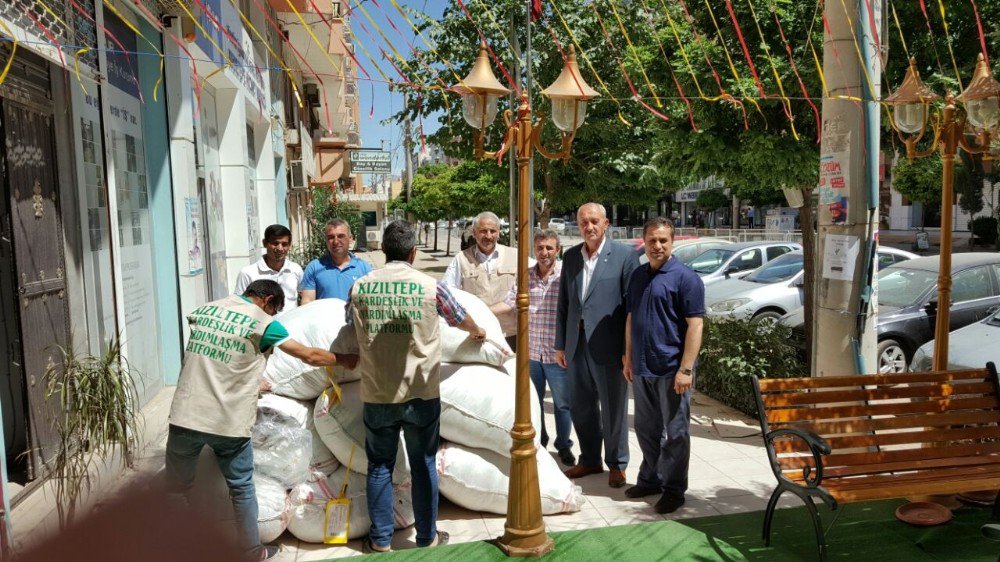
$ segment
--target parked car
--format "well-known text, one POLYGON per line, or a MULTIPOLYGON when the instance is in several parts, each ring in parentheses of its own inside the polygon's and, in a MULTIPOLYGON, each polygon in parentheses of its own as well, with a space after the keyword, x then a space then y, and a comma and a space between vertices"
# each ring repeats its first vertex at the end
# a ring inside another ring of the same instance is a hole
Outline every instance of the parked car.
POLYGON ((699 254, 688 264, 690 268, 700 275, 706 287, 729 278, 741 278, 766 263, 782 255, 795 250, 801 250, 801 245, 794 242, 746 242, 742 243, 733 243, 709 249, 699 254))
POLYGON ((549 218, 548 228, 552 230, 558 234, 564 234, 566 231, 566 221, 561 218, 549 218))
MULTIPOLYGON (((706 310, 709 317, 733 316, 739 318, 749 318, 753 321, 776 321, 790 311, 802 308, 803 301, 804 264, 802 251, 798 250, 780 256, 741 279, 728 279, 706 288, 706 310)), ((877 254, 879 263, 890 264, 918 257, 914 254, 888 247, 880 247, 877 254)))
MULTIPOLYGON (((947 369, 981 369, 990 361, 997 362, 997 352, 995 346, 1000 344, 1000 311, 985 319, 951 332, 949 337, 947 369)), ((914 353, 909 365, 909 371, 931 371, 933 364, 935 340, 931 340, 918 348, 914 353)))
MULTIPOLYGON (((879 272, 877 332, 878 342, 878 367, 880 372, 905 372, 918 348, 934 338, 937 304, 937 280, 939 272, 939 256, 928 256, 895 263, 879 272)), ((1000 253, 959 253, 952 256, 952 288, 949 324, 952 331, 984 319, 1000 308, 1000 253)), ((804 341, 804 315, 801 310, 783 317, 781 323, 791 327, 796 340, 804 341)))
MULTIPOLYGON (((687 264, 698 255, 709 249, 726 245, 732 243, 725 239, 706 237, 702 238, 691 236, 678 236, 674 240, 672 251, 672 256, 687 264)), ((636 250, 640 255, 640 263, 644 264, 649 262, 644 253, 644 243, 642 239, 636 239, 636 250)), ((633 239, 626 242, 631 244, 633 239)))

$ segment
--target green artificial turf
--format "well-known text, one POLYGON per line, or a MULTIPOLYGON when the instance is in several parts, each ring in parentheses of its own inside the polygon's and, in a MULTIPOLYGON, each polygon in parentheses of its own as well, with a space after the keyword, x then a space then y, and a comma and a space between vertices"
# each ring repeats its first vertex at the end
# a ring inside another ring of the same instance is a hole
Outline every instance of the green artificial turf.
MULTIPOLYGON (((776 562, 818 559, 813 527, 805 508, 778 509, 773 524, 772 547, 765 548, 761 539, 763 512, 759 512, 551 533, 556 549, 544 559, 578 562, 593 560, 614 562, 664 560, 692 561, 743 560, 776 562)), ((955 518, 945 525, 924 528, 910 526, 895 519, 894 511, 903 501, 878 501, 841 506, 839 517, 824 507, 820 508, 827 534, 829 561, 872 562, 911 562, 927 560, 996 561, 1000 552, 1000 544, 981 537, 980 526, 991 521, 988 508, 963 508, 955 511, 955 518)), ((476 542, 425 549, 412 549, 376 556, 389 562, 416 560, 452 561, 508 560, 495 545, 488 542, 476 542)))

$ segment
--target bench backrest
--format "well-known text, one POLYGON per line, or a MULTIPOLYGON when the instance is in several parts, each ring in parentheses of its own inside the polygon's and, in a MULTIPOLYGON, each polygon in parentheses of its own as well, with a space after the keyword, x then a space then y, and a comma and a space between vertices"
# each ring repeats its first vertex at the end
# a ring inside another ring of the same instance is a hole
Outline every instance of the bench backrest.
MULTIPOLYGON (((827 441, 832 450, 823 464, 835 474, 859 474, 931 466, 951 458, 1000 453, 1000 382, 992 362, 984 369, 955 371, 780 379, 753 379, 762 431, 793 428, 815 433, 827 441), (856 467, 852 472, 843 467, 856 467)), ((769 454, 783 471, 814 465, 807 445, 798 439, 783 439, 775 442, 769 454)))

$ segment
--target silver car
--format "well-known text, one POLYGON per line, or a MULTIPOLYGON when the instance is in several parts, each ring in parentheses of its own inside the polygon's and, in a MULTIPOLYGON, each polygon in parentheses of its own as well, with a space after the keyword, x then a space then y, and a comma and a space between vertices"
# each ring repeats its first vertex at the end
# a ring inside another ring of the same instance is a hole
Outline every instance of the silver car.
POLYGON ((707 287, 705 296, 706 312, 709 317, 725 317, 748 318, 755 322, 766 321, 775 322, 788 312, 802 306, 803 302, 803 252, 799 250, 780 255, 741 279, 726 279, 707 287))
MULTIPOLYGON (((951 332, 949 337, 947 370, 966 369, 981 369, 990 361, 996 362, 998 357, 997 346, 1000 342, 1000 311, 984 320, 951 332)), ((914 353, 909 370, 915 372, 932 371, 935 339, 920 346, 914 353)))
POLYGON ((706 287, 730 278, 741 278, 766 263, 782 255, 792 251, 802 249, 800 244, 793 242, 746 242, 729 244, 707 250, 696 257, 688 264, 690 268, 700 275, 706 287))

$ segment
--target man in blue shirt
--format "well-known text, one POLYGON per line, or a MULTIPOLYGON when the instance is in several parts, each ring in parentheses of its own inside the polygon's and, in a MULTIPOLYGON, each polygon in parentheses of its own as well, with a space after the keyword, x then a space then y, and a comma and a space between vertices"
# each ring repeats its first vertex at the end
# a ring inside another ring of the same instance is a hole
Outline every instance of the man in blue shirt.
POLYGON ((358 258, 350 252, 353 242, 350 225, 342 219, 331 219, 324 228, 329 254, 310 262, 305 269, 299 286, 300 304, 304 305, 317 299, 334 298, 348 301, 350 289, 356 280, 372 271, 371 263, 358 258))
POLYGON ((628 290, 625 351, 623 375, 633 385, 635 430, 643 457, 636 485, 626 490, 626 496, 632 498, 662 493, 654 508, 657 513, 672 513, 682 506, 687 488, 690 453, 690 401, 696 361, 702 342, 704 303, 704 284, 699 276, 677 259, 671 259, 674 226, 668 218, 654 217, 644 224, 645 253, 650 262, 633 271, 628 290))

